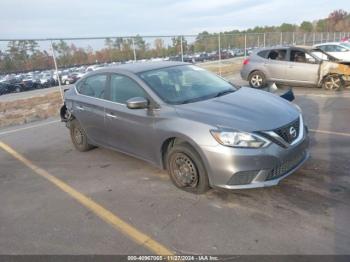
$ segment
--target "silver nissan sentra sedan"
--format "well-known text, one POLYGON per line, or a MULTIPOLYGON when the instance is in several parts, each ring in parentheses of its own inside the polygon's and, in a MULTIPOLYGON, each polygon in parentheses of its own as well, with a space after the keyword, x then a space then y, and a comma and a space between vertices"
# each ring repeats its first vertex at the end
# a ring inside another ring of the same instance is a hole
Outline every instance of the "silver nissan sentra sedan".
POLYGON ((65 104, 61 110, 61 116, 69 129, 72 141, 77 150, 86 151, 98 146, 113 149, 140 158, 168 171, 171 179, 176 186, 186 191, 197 193, 203 193, 211 187, 230 189, 252 188, 276 185, 279 181, 297 170, 308 158, 308 140, 307 129, 303 121, 301 110, 290 102, 274 94, 245 87, 237 88, 225 80, 199 67, 190 64, 178 62, 158 62, 127 64, 98 70, 85 76, 65 93, 65 104))

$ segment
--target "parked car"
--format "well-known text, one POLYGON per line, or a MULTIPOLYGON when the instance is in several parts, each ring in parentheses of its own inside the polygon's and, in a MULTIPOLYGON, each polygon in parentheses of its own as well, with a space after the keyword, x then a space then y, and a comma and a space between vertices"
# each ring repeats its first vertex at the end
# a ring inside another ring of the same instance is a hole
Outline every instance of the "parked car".
POLYGON ((297 170, 307 159, 308 136, 300 108, 275 95, 267 92, 244 87, 238 88, 219 77, 201 68, 187 63, 175 62, 150 63, 128 64, 115 67, 109 67, 86 75, 65 92, 65 104, 61 109, 62 120, 66 122, 74 146, 80 151, 87 151, 96 146, 105 147, 132 155, 168 170, 171 179, 177 187, 190 192, 203 193, 211 187, 231 189, 262 187, 276 185, 279 181, 297 170))
POLYGON ((45 73, 40 75, 40 83, 42 87, 46 88, 51 87, 56 85, 56 83, 55 79, 54 79, 52 74, 48 73, 45 73))
POLYGON ((22 87, 22 91, 26 91, 36 89, 42 88, 43 86, 41 85, 40 78, 38 76, 34 75, 26 75, 22 80, 20 84, 22 87))
POLYGON ((209 57, 207 53, 205 52, 197 54, 195 54, 194 57, 193 56, 195 62, 203 62, 209 60, 209 57))
POLYGON ((342 42, 344 43, 333 42, 335 43, 325 43, 314 45, 315 48, 318 48, 331 55, 336 58, 340 60, 346 61, 350 61, 350 43, 342 42))
POLYGON ((75 83, 76 81, 80 79, 80 77, 84 74, 78 73, 70 73, 70 75, 69 73, 65 79, 64 78, 63 84, 65 84, 66 85, 75 83))
POLYGON ((21 86, 17 84, 13 84, 5 82, 0 82, 0 95, 8 94, 9 93, 20 92, 22 91, 22 87, 21 86))
POLYGON ((344 87, 346 81, 350 81, 350 63, 339 61, 339 60, 317 48, 291 46, 293 47, 278 47, 261 49, 251 54, 248 58, 244 60, 241 72, 242 79, 249 81, 250 86, 254 88, 261 88, 270 82, 274 82, 278 84, 284 84, 292 86, 314 86, 323 87, 329 90, 338 90, 344 87))

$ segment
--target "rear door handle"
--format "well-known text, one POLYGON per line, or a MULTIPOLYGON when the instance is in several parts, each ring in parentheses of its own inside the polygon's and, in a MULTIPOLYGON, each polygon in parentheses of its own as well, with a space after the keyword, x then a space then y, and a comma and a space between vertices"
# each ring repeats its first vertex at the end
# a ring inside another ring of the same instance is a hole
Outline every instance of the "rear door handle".
POLYGON ((76 106, 76 109, 82 111, 84 111, 84 108, 81 106, 76 106))
POLYGON ((106 113, 105 116, 109 118, 117 119, 118 117, 116 115, 108 113, 106 113))

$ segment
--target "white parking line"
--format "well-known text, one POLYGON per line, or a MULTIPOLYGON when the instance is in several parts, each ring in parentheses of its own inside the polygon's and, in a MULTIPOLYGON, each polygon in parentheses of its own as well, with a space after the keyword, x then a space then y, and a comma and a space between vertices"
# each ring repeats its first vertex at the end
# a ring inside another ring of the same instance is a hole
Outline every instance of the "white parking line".
POLYGON ((59 122, 61 121, 59 120, 54 120, 52 121, 51 121, 43 123, 38 124, 25 127, 15 129, 6 131, 0 132, 0 136, 9 134, 14 133, 25 130, 35 128, 44 126, 59 122))
POLYGON ((346 136, 350 137, 350 133, 338 132, 329 131, 325 130, 309 129, 310 132, 325 134, 329 134, 342 136, 346 136))
POLYGON ((350 98, 350 95, 346 94, 347 95, 342 94, 336 95, 318 94, 314 94, 310 93, 312 94, 295 94, 295 96, 311 97, 315 97, 332 98, 350 98))

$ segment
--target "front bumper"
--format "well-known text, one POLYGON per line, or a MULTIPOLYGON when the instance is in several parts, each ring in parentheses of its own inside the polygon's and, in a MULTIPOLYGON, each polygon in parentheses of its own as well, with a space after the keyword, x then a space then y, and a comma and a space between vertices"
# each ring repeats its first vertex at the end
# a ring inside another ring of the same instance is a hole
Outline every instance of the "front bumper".
POLYGON ((293 173, 302 166, 305 161, 309 158, 309 154, 307 150, 309 143, 309 139, 306 132, 301 141, 295 145, 285 148, 273 143, 266 148, 256 149, 241 149, 228 147, 220 145, 216 146, 206 146, 202 147, 203 153, 205 157, 205 164, 208 171, 209 180, 212 187, 216 187, 230 189, 242 189, 264 187, 276 185, 283 179, 293 173))

